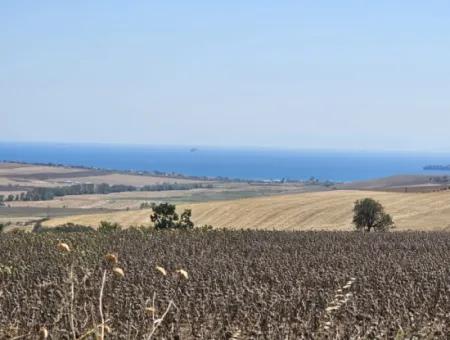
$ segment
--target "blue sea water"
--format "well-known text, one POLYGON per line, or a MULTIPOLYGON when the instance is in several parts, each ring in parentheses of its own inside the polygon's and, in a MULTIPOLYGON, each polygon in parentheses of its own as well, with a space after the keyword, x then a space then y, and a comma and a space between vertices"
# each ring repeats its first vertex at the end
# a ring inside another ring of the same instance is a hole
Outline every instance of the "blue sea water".
POLYGON ((376 152, 297 150, 248 149, 200 148, 195 150, 188 147, 164 147, 125 145, 25 143, 4 143, 0 144, 0 160, 47 163, 47 162, 122 170, 174 172, 194 176, 220 176, 232 178, 263 180, 274 180, 284 178, 300 180, 307 179, 313 176, 321 180, 346 181, 361 180, 403 174, 435 174, 439 172, 424 171, 423 166, 431 164, 450 164, 450 153, 376 152))

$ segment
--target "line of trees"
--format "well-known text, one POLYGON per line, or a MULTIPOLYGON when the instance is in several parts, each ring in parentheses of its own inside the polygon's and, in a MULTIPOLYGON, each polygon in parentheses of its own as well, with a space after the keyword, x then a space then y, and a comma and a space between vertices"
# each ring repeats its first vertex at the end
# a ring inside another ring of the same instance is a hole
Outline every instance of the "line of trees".
POLYGON ((2 206, 4 205, 3 202, 9 202, 17 200, 21 200, 24 196, 24 193, 20 194, 13 195, 15 194, 10 194, 6 196, 2 195, 0 195, 0 206, 2 206))
POLYGON ((100 184, 78 184, 60 187, 37 187, 22 193, 15 195, 10 194, 6 198, 0 194, 0 202, 21 201, 30 201, 51 200, 57 197, 72 195, 99 194, 104 194, 124 192, 145 191, 157 191, 180 190, 189 190, 203 188, 212 188, 214 185, 207 183, 165 183, 150 185, 146 185, 142 187, 137 187, 129 185, 110 185, 106 183, 100 184))

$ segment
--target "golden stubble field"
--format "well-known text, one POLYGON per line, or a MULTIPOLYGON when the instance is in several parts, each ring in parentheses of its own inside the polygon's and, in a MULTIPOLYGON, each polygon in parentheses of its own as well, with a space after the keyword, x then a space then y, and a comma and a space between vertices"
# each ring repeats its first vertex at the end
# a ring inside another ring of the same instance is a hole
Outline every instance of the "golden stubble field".
MULTIPOLYGON (((290 230, 351 230, 351 225, 353 204, 358 199, 369 197, 379 200, 385 207, 388 213, 392 214, 398 230, 450 230, 450 191, 430 193, 400 193, 369 191, 343 190, 337 191, 307 193, 223 201, 178 205, 179 210, 187 208, 192 209, 194 222, 199 225, 209 224, 215 227, 290 230)), ((56 218, 46 222, 46 226, 54 226, 69 222, 97 226, 101 220, 117 222, 125 226, 145 224, 149 224, 149 216, 152 210, 134 210, 92 215, 81 215, 72 217, 56 218)))

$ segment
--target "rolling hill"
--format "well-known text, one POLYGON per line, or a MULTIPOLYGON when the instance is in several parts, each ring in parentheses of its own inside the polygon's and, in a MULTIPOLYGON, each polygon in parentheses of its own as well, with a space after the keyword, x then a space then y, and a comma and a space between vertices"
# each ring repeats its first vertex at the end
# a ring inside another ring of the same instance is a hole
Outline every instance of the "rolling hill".
MULTIPOLYGON (((380 201, 385 207, 388 213, 392 214, 398 230, 450 230, 450 191, 427 193, 404 193, 350 190, 295 194, 214 202, 179 205, 180 210, 187 208, 192 209, 194 222, 199 225, 209 224, 215 227, 265 229, 294 230, 351 230, 352 209, 355 201, 362 198, 371 197, 380 201)), ((149 216, 152 210, 134 210, 100 214, 82 215, 70 217, 56 218, 46 222, 46 226, 54 226, 69 222, 97 226, 101 220, 106 220, 119 223, 125 226, 145 224, 149 224, 149 216)))

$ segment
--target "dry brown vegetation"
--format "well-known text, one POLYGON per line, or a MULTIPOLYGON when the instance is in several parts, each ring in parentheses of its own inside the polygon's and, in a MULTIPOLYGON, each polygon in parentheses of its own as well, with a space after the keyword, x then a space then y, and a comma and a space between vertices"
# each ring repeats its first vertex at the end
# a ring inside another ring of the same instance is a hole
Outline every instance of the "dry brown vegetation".
MULTIPOLYGON (((193 204, 180 205, 179 209, 192 209, 194 223, 198 225, 209 224, 215 227, 293 230, 351 230, 352 211, 354 203, 357 199, 370 197, 380 201, 388 213, 392 215, 398 230, 450 230, 450 191, 445 191, 433 193, 404 193, 357 191, 330 191, 322 192, 297 194, 212 202, 193 204)), ((145 224, 149 223, 150 210, 133 210, 102 214, 81 215, 67 218, 55 219, 45 222, 49 227, 69 222, 97 226, 101 220, 106 220, 119 223, 125 226, 145 224)))
POLYGON ((0 237, 0 339, 19 337, 31 340, 44 333, 51 339, 102 339, 102 333, 109 339, 393 339, 445 339, 450 331, 450 287, 447 282, 450 272, 450 233, 372 233, 232 231, 192 232, 145 232, 136 230, 104 235, 98 232, 62 234, 8 234, 0 237))

